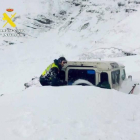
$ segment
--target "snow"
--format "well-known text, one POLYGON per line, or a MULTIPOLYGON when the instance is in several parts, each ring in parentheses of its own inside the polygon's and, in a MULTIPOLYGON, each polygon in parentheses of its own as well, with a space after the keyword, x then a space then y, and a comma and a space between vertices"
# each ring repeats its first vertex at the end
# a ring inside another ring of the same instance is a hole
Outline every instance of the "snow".
MULTIPOLYGON (((2 19, 2 15, 8 7, 7 4, 11 6, 17 14, 15 22, 18 29, 24 29, 26 36, 23 38, 0 37, 0 113, 0 133, 1 139, 6 140, 64 140, 70 139, 79 140, 90 140, 94 139, 101 140, 139 140, 140 135, 140 131, 139 127, 140 123, 140 108, 139 104, 140 100, 140 87, 138 84, 133 94, 126 94, 131 90, 134 83, 140 83, 140 55, 126 56, 125 52, 136 54, 140 54, 139 43, 139 21, 140 8, 136 1, 129 1, 119 0, 124 6, 118 6, 118 1, 106 0, 90 1, 92 0, 83 1, 79 0, 75 1, 71 0, 50 0, 16 0, 12 1, 6 0, 0 2, 0 23, 1 29, 5 22, 2 19), (84 86, 42 87, 38 83, 38 78, 34 81, 30 80, 34 77, 39 77, 45 68, 57 57, 64 56, 69 60, 91 60, 89 61, 100 60, 115 61, 125 65, 127 76, 132 74, 133 82, 124 81, 119 91, 114 90, 102 89, 92 86, 84 86), (50 24, 42 24, 34 19, 43 21, 47 19, 54 21, 50 24), (25 89, 24 84, 29 81, 35 84, 30 88, 25 89), (134 9, 137 11, 125 12, 126 9, 134 9), (62 10, 66 11, 65 15, 59 14, 62 10), (75 6, 75 3, 80 4, 79 6, 75 6), (9 45, 11 41, 14 45, 9 45)), ((10 24, 5 27, 10 28, 10 24)))
POLYGON ((129 17, 128 17, 124 20, 118 24, 117 25, 116 27, 109 31, 109 32, 103 40, 102 38, 99 42, 99 45, 101 42, 100 48, 102 45, 102 44, 106 44, 102 46, 109 48, 110 47, 114 47, 125 50, 125 51, 132 52, 137 52, 138 49, 139 51, 139 39, 138 41, 139 35, 139 28, 140 28, 139 26, 140 20, 137 18, 140 12, 138 12, 136 13, 134 15, 134 13, 129 17), (111 37, 111 41, 110 39, 111 37))
POLYGON ((19 140, 17 139, 25 140, 23 139, 30 140, 32 139, 37 140, 46 140, 44 139, 52 140, 73 139, 77 140, 94 139, 99 139, 116 140, 120 139, 129 140, 133 139, 137 140, 139 139, 140 111, 139 103, 140 101, 140 96, 124 94, 120 92, 113 90, 102 89, 95 87, 90 87, 74 86, 72 87, 41 87, 31 88, 27 89, 19 94, 12 95, 8 95, 1 97, 0 107, 1 113, 0 118, 1 130, 0 132, 1 138, 6 139, 19 140))

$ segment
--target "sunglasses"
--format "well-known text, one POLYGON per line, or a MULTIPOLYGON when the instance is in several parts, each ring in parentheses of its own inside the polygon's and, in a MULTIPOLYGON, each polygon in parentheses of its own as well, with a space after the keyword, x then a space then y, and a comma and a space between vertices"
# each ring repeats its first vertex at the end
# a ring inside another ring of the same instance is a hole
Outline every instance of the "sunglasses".
POLYGON ((66 61, 62 61, 62 64, 66 64, 68 62, 66 61))

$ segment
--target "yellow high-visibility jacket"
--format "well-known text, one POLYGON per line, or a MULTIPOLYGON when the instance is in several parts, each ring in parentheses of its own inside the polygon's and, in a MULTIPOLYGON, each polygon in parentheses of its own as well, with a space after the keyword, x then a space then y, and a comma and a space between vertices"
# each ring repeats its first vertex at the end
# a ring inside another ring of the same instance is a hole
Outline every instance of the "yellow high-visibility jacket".
POLYGON ((41 76, 44 77, 48 75, 46 74, 50 74, 50 70, 53 68, 57 68, 59 72, 59 67, 54 63, 50 64, 45 70, 45 72, 44 70, 41 76))
POLYGON ((58 86, 62 85, 66 85, 66 81, 60 79, 60 76, 61 66, 57 65, 57 60, 54 60, 54 63, 50 64, 45 70, 40 77, 40 81, 41 85, 45 86, 46 85, 58 86))

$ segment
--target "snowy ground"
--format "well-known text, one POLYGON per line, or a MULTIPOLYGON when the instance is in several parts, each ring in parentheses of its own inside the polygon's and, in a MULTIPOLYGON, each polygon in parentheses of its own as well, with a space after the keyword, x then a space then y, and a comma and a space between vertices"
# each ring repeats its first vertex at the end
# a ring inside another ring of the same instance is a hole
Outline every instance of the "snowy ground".
MULTIPOLYGON (((0 2, 0 18, 7 8, 7 3, 12 6, 17 13, 16 22, 19 28, 25 29, 26 38, 4 38, 0 35, 0 113, 0 139, 7 140, 69 140, 67 139, 82 140, 139 140, 140 134, 140 110, 140 86, 136 87, 135 94, 131 95, 121 92, 113 90, 102 89, 95 87, 68 86, 66 87, 45 87, 35 86, 25 90, 24 83, 29 81, 34 77, 39 77, 45 68, 56 58, 63 55, 69 60, 110 60, 120 62, 126 66, 126 75, 132 75, 135 82, 140 82, 140 55, 126 57, 123 51, 127 51, 132 53, 139 54, 139 39, 140 35, 139 30, 139 16, 140 12, 139 5, 139 1, 130 1, 120 0, 122 6, 118 6, 118 1, 106 0, 93 1, 89 0, 85 1, 61 0, 62 1, 53 0, 31 1, 33 0, 13 1, 6 0, 0 2), (46 27, 36 20, 46 21, 46 18, 54 21, 46 27), (65 15, 60 14, 61 10, 67 11, 65 15), (9 41, 15 43, 9 46, 9 41)), ((129 90, 133 87, 129 83, 125 83, 126 90, 123 87, 122 91, 129 90)), ((2 29, 4 21, 0 19, 0 25, 2 29)))
MULTIPOLYGON (((71 139, 80 140, 78 139, 85 140, 99 139, 108 140, 116 140, 120 139, 125 140, 139 140, 140 135, 140 131, 139 127, 140 123, 140 109, 139 105, 140 101, 140 89, 138 85, 136 89, 135 88, 136 94, 128 94, 114 90, 101 89, 96 87, 69 86, 65 87, 36 87, 36 86, 23 90, 23 84, 25 79, 29 80, 33 73, 34 70, 34 75, 41 70, 41 68, 37 67, 42 65, 37 61, 31 61, 33 62, 27 60, 20 63, 3 64, 3 70, 1 70, 1 79, 3 78, 1 89, 1 93, 0 102, 0 109, 1 113, 0 118, 0 135, 2 139, 21 140, 62 140, 71 139), (8 68, 12 68, 14 67, 19 69, 11 69, 10 74, 9 72, 7 76, 5 72, 8 68), (15 72, 14 76, 11 74, 15 72)), ((133 75, 133 79, 140 81, 139 72, 139 66, 140 56, 128 56, 130 57, 111 58, 126 65, 126 69, 127 75, 129 74, 133 75)), ((131 86, 126 84, 125 87, 131 89, 131 86)), ((45 62, 47 66, 47 62, 43 61, 45 62)))
MULTIPOLYGON (((15 19, 14 19, 18 29, 24 29, 26 37, 3 37, 0 35, 2 38, 0 41, 0 49, 4 49, 6 48, 13 47, 13 45, 8 45, 11 43, 21 45, 21 44, 30 40, 34 40, 40 36, 45 36, 45 40, 44 43, 48 45, 49 40, 46 35, 46 34, 50 35, 51 34, 56 38, 54 42, 55 42, 55 49, 58 45, 56 44, 61 44, 61 46, 70 50, 75 48, 85 52, 87 49, 92 48, 98 47, 100 45, 96 45, 112 30, 113 33, 111 35, 122 33, 124 25, 118 27, 119 29, 114 28, 117 24, 123 22, 128 25, 126 28, 129 29, 129 27, 128 20, 130 20, 133 26, 139 22, 139 18, 133 17, 133 14, 137 13, 139 16, 139 0, 135 1, 123 0, 117 1, 107 0, 97 0, 99 1, 91 0, 85 0, 87 1, 79 0, 48 0, 16 0, 12 1, 6 0, 0 2, 0 5, 3 5, 0 10, 0 28, 4 25, 5 21, 2 20, 3 15, 2 14, 6 11, 7 7, 7 3, 14 9, 13 13, 17 13, 15 19), (129 18, 130 15, 132 18, 129 18), (132 21, 135 20, 135 22, 132 21)), ((138 30, 135 30, 134 35, 133 33, 131 37, 138 35, 139 37, 139 33, 137 34, 138 30)), ((6 28, 10 28, 10 24, 7 24, 6 28)), ((11 17, 10 13, 7 14, 11 17)), ((119 35, 116 39, 118 39, 119 35)))
POLYGON ((21 140, 64 140, 68 139, 83 140, 90 140, 94 139, 101 140, 116 140, 120 139, 125 140, 139 140, 140 132, 139 126, 140 124, 140 108, 139 104, 140 100, 140 95, 130 95, 121 93, 114 90, 108 90, 100 89, 96 87, 81 87, 75 86, 73 87, 43 87, 30 88, 24 91, 17 94, 11 95, 7 95, 0 98, 0 108, 1 112, 0 119, 0 124, 1 128, 0 135, 2 139, 21 140))

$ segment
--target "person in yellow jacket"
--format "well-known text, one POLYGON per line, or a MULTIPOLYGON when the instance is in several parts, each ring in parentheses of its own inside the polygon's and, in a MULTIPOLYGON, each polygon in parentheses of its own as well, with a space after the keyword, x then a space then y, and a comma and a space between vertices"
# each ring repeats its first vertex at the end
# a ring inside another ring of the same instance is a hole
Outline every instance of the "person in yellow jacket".
POLYGON ((54 61, 54 63, 50 64, 41 75, 39 80, 41 85, 44 86, 52 85, 53 86, 60 86, 65 85, 68 83, 65 81, 60 79, 60 72, 62 68, 64 65, 65 64, 67 63, 67 59, 66 61, 65 57, 61 57, 57 60, 56 58, 54 61))

